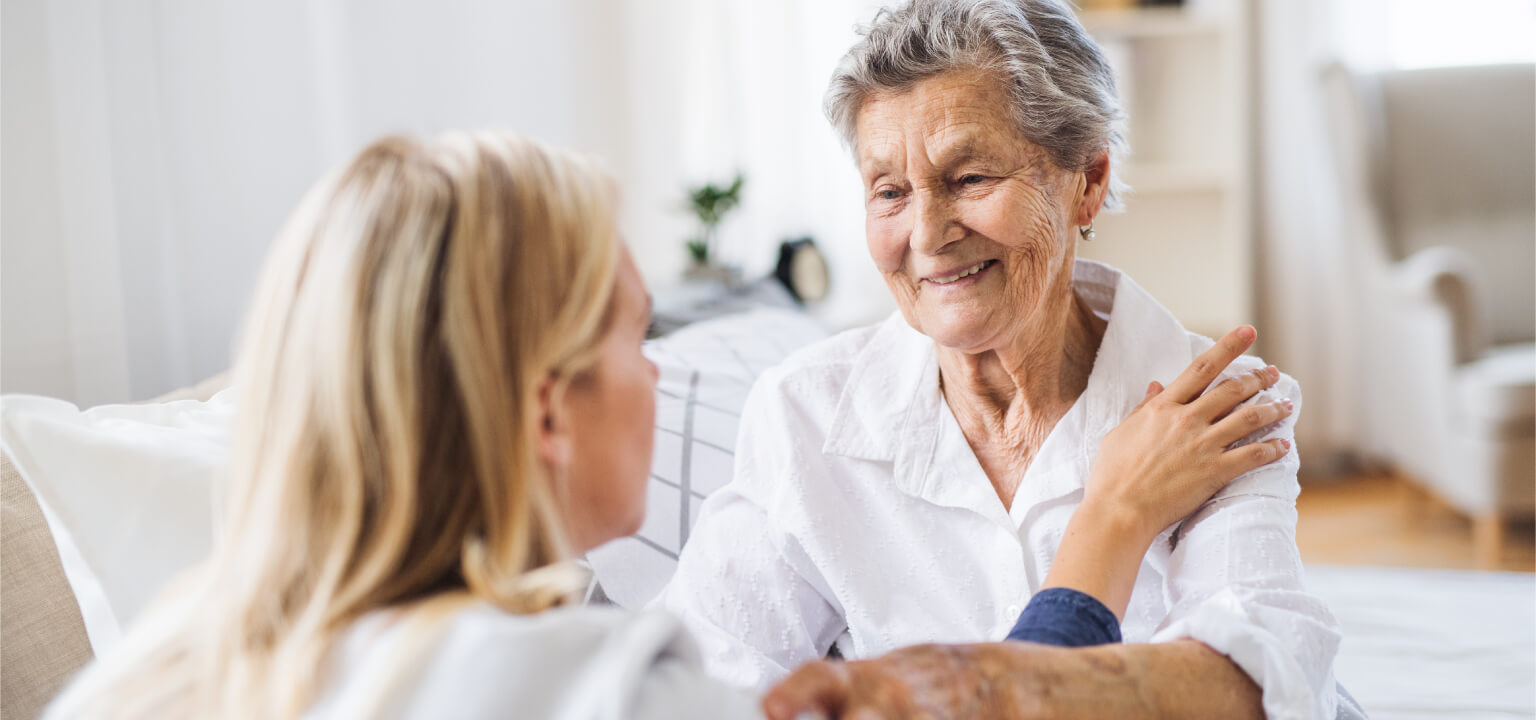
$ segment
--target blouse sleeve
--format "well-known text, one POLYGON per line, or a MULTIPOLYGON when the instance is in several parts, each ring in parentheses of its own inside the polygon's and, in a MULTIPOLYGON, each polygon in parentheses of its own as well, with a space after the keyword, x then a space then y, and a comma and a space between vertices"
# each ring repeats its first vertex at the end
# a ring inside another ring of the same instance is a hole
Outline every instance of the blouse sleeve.
MULTIPOLYGON (((1302 565, 1295 539, 1298 458, 1295 450, 1278 461, 1239 477, 1177 528, 1167 541, 1171 542, 1166 579, 1170 613, 1152 637, 1153 642, 1192 637, 1227 655, 1262 688, 1264 709, 1269 719, 1334 718, 1338 699, 1332 669, 1341 636, 1335 619, 1322 601, 1304 590, 1302 565)), ((1249 442, 1277 438, 1294 439, 1294 423, 1301 407, 1301 393, 1294 379, 1283 375, 1280 382, 1254 400, 1264 403, 1283 396, 1294 402, 1297 412, 1282 422, 1242 441, 1249 442)))
POLYGON ((697 639, 709 674, 736 685, 763 690, 803 663, 823 657, 846 626, 840 608, 834 606, 829 588, 795 536, 776 521, 794 514, 801 495, 799 488, 814 473, 803 458, 803 445, 785 429, 807 427, 782 392, 780 375, 772 370, 763 376, 748 396, 740 422, 733 481, 705 501, 672 579, 657 601, 680 618, 697 639))

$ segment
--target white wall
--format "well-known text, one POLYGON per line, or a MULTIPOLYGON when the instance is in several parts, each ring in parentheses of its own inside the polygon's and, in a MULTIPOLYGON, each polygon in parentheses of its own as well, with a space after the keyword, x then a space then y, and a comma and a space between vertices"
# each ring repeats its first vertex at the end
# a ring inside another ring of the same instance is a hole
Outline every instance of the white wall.
POLYGON ((0 185, 4 196, 0 206, 0 382, 8 392, 12 387, 12 377, 25 382, 15 387, 66 398, 74 394, 73 349, 67 299, 62 281, 66 260, 60 242, 59 183, 54 160, 53 108, 47 52, 46 14, 41 3, 8 3, 0 7, 0 150, 0 185))
POLYGON ((89 404, 147 398, 223 371, 267 242, 312 180, 386 132, 505 127, 603 157, 626 189, 622 226, 651 285, 673 283, 685 264, 684 240, 694 230, 684 207, 684 186, 745 171, 749 182, 744 206, 723 230, 728 256, 754 274, 767 272, 780 238, 815 235, 833 260, 834 290, 822 316, 839 325, 868 320, 890 306, 864 252, 858 179, 820 114, 820 94, 836 60, 854 39, 853 24, 870 19, 877 3, 866 0, 601 0, 486 2, 290 0, 231 4, 176 0, 5 0, 4 15, 3 151, 3 336, 0 343, 0 391, 45 393, 89 404))

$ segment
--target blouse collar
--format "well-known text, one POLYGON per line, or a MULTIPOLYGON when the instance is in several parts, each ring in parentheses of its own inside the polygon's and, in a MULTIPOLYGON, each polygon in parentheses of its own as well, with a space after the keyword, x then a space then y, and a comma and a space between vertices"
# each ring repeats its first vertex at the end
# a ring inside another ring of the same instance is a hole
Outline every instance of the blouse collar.
MULTIPOLYGON (((936 451, 941 419, 947 411, 940 391, 936 349, 933 340, 911 328, 899 312, 886 319, 854 360, 851 373, 843 387, 823 450, 827 454, 894 464, 896 485, 908 494, 925 497, 941 491, 927 476, 936 451)), ((1090 310, 1108 319, 1107 327, 1083 396, 1078 401, 1085 415, 1076 440, 1081 458, 1091 461, 1104 434, 1126 417, 1141 400, 1150 381, 1170 382, 1192 361, 1189 335, 1172 315, 1124 273, 1101 263, 1079 258, 1074 265, 1074 289, 1090 310)), ((1083 473, 1070 473, 1072 487, 1051 488, 1053 496, 1081 487, 1083 473)))

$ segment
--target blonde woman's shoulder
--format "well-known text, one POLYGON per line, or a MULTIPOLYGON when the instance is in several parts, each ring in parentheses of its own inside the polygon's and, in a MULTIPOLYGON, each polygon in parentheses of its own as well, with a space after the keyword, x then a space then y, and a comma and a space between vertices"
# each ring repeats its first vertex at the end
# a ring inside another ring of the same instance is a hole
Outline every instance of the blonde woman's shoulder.
POLYGON ((756 698, 704 676, 693 642, 676 619, 660 610, 635 613, 609 607, 570 607, 529 615, 513 615, 487 605, 472 605, 430 629, 417 633, 400 619, 375 614, 359 622, 338 651, 330 686, 307 716, 315 719, 365 716, 411 718, 712 718, 759 717, 756 698))

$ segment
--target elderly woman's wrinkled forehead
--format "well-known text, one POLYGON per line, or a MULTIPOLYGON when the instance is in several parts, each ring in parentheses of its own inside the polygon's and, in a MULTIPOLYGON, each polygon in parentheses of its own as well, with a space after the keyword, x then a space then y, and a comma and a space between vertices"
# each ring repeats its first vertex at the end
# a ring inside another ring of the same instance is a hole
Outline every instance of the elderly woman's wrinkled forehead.
POLYGON ((1000 94, 1006 94, 999 73, 974 68, 939 74, 898 90, 884 90, 871 94, 859 109, 856 121, 855 150, 861 173, 867 180, 887 173, 904 173, 915 168, 941 169, 968 163, 978 163, 1015 170, 1028 167, 1043 173, 1052 166, 1047 151, 1026 139, 1006 103, 997 101, 1000 94))
POLYGON ((1126 149, 1122 127, 1124 120, 1117 95, 1113 73, 1102 51, 1078 21, 1069 4, 1060 0, 912 0, 881 10, 840 63, 828 87, 824 101, 827 116, 850 149, 858 153, 858 125, 867 105, 943 74, 980 67, 996 70, 1000 79, 990 101, 1010 111, 1022 136, 1047 152, 1056 167, 1082 172, 1106 150, 1111 158, 1107 209, 1117 209, 1121 184, 1114 174, 1126 149))

